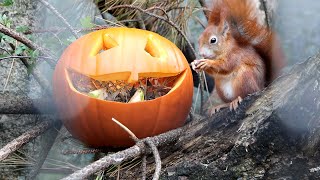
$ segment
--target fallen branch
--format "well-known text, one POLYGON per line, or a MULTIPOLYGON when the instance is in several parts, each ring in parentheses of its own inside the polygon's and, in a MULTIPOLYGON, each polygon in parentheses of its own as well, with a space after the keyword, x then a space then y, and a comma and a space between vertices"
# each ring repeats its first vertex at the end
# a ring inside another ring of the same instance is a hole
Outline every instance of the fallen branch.
POLYGON ((20 136, 9 143, 7 145, 0 149, 0 161, 2 161, 8 157, 11 154, 17 150, 25 144, 29 142, 40 135, 45 132, 50 128, 56 123, 60 123, 62 122, 55 120, 51 120, 53 121, 45 121, 37 125, 30 130, 24 133, 20 136))
POLYGON ((160 176, 161 168, 161 161, 159 153, 157 148, 154 143, 151 139, 152 138, 146 138, 145 143, 149 145, 147 146, 150 146, 152 150, 153 154, 155 158, 156 165, 155 172, 153 178, 153 180, 158 180, 160 176))
MULTIPOLYGON (((145 145, 145 143, 146 139, 141 139, 137 144, 127 149, 110 155, 100 159, 94 162, 80 170, 75 172, 67 177, 64 178, 64 180, 69 180, 73 179, 77 180, 79 179, 83 179, 94 173, 99 171, 111 165, 118 165, 125 161, 129 160, 135 157, 138 157, 145 153, 152 153, 146 150, 148 149, 145 145)), ((184 130, 184 128, 179 128, 150 138, 154 143, 155 146, 158 147, 172 142, 177 140, 177 139, 181 134, 184 130)))
POLYGON ((45 0, 40 0, 40 2, 53 12, 66 26, 78 40, 79 36, 78 34, 73 28, 70 24, 56 9, 50 4, 45 0))
MULTIPOLYGON (((13 30, 1 24, 0 25, 0 32, 11 37, 24 44, 28 47, 33 50, 38 50, 43 54, 49 57, 54 57, 54 55, 47 50, 46 50, 40 46, 36 44, 27 38, 13 30)), ((52 67, 54 68, 56 63, 57 62, 50 60, 52 59, 45 59, 48 64, 52 67)))
MULTIPOLYGON (((153 178, 153 180, 158 180, 160 175, 161 169, 161 161, 159 153, 156 146, 155 146, 153 141, 146 137, 145 142, 151 149, 155 158, 156 165, 156 169, 153 178)), ((112 118, 112 120, 128 133, 135 142, 136 143, 138 143, 140 141, 135 135, 132 131, 125 126, 114 118, 112 118)), ((143 160, 142 163, 143 163, 142 166, 143 170, 141 171, 144 173, 146 173, 145 169, 146 165, 146 160, 143 160)), ((143 159, 146 159, 146 155, 144 153, 143 159)), ((142 176, 145 180, 146 174, 143 174, 143 176, 142 176)))

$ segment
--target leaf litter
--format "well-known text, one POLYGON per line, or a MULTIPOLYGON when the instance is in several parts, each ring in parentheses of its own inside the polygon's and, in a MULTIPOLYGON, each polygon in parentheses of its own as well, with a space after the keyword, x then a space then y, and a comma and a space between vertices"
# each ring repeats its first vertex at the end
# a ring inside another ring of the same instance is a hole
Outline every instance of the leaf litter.
POLYGON ((174 85, 175 81, 179 75, 175 76, 157 78, 155 77, 149 77, 139 78, 138 82, 133 83, 129 83, 124 80, 106 81, 99 81, 77 72, 69 70, 69 75, 73 85, 76 90, 89 96, 95 98, 110 101, 114 101, 118 102, 127 103, 143 101, 148 100, 152 100, 165 95, 171 90, 174 85))

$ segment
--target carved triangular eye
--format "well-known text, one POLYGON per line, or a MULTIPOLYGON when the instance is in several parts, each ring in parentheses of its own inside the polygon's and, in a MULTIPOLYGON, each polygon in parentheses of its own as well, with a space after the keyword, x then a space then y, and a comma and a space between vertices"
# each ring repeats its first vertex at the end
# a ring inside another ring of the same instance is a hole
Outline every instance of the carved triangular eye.
POLYGON ((100 51, 100 52, 104 50, 108 50, 114 47, 118 46, 118 44, 109 34, 105 34, 103 39, 104 41, 104 49, 100 51))
POLYGON ((158 41, 154 38, 153 39, 153 35, 149 35, 147 41, 146 45, 144 50, 153 57, 158 58, 162 57, 161 56, 161 51, 162 49, 158 41))

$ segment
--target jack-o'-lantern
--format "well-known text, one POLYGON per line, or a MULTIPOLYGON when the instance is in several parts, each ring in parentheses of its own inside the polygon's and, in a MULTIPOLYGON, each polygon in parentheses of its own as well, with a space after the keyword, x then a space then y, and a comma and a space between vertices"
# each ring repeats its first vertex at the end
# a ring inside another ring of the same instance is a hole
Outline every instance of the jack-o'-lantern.
POLYGON ((111 28, 90 33, 80 38, 74 42, 65 50, 56 67, 53 78, 53 86, 55 101, 58 111, 65 126, 70 132, 74 136, 88 145, 93 147, 110 146, 128 146, 134 143, 123 129, 113 122, 111 118, 115 118, 132 131, 138 138, 142 138, 159 134, 183 125, 191 108, 193 91, 193 85, 191 72, 188 63, 180 50, 171 42, 158 34, 144 30, 129 28, 111 28), (136 82, 140 78, 149 77, 158 78, 176 76, 172 89, 165 95, 152 100, 143 101, 139 102, 127 103, 103 100, 91 97, 75 89, 70 76, 70 70, 100 81, 123 80, 129 82, 136 82))

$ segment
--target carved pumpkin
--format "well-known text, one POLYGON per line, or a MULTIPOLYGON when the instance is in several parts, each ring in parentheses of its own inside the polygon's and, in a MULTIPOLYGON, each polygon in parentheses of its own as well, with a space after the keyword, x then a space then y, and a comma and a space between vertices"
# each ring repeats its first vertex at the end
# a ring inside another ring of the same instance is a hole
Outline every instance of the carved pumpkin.
POLYGON ((138 138, 142 138, 159 134, 183 125, 191 108, 193 89, 192 75, 187 61, 182 53, 173 43, 157 34, 148 31, 130 28, 109 28, 111 29, 101 30, 87 34, 74 42, 67 48, 61 57, 56 67, 53 78, 53 87, 56 105, 65 126, 70 132, 74 136, 92 147, 109 146, 128 146, 134 143, 126 132, 111 120, 112 116, 119 121, 135 133, 138 138), (110 80, 125 80, 129 82, 137 82, 139 77, 166 77, 178 75, 178 77, 169 93, 153 100, 131 103, 123 103, 96 99, 77 91, 74 87, 70 79, 68 70, 72 70, 97 80, 105 81, 110 80))

